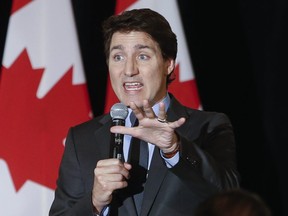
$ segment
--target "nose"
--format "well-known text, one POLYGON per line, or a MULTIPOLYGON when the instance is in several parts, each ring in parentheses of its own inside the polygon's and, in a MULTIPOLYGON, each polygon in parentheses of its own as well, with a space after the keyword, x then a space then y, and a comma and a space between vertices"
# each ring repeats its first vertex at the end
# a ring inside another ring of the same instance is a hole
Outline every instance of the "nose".
POLYGON ((131 77, 129 76, 133 76, 137 74, 138 74, 138 68, 136 63, 135 60, 134 62, 132 58, 128 58, 125 65, 124 72, 125 75, 131 77))

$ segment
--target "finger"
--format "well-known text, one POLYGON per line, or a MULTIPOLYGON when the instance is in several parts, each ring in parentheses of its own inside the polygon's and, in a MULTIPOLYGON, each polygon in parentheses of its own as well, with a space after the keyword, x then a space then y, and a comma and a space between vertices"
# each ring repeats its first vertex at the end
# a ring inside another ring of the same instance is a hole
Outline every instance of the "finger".
POLYGON ((159 107, 158 118, 160 119, 164 119, 162 120, 166 119, 167 115, 166 114, 165 108, 165 104, 162 102, 159 103, 159 107))
POLYGON ((155 118, 156 115, 155 114, 153 110, 148 101, 149 100, 143 100, 143 110, 145 114, 146 117, 151 119, 155 118))
POLYGON ((96 175, 101 175, 102 177, 104 176, 107 178, 105 179, 112 182, 115 181, 120 181, 128 179, 130 176, 129 170, 132 168, 131 164, 125 162, 123 165, 124 166, 113 166, 108 168, 110 168, 108 172, 107 169, 108 170, 107 166, 105 169, 106 172, 102 172, 98 170, 96 171, 96 175))
POLYGON ((130 104, 129 104, 131 109, 135 115, 138 120, 140 120, 144 118, 145 116, 145 114, 144 114, 142 109, 138 107, 137 106, 134 102, 130 102, 130 104))
POLYGON ((126 178, 129 176, 129 172, 127 168, 126 170, 127 165, 124 165, 120 160, 116 159, 109 159, 105 160, 102 160, 98 162, 95 170, 95 175, 118 174, 120 174, 126 178))
POLYGON ((122 162, 118 159, 113 158, 109 158, 109 159, 100 160, 97 162, 97 166, 101 167, 106 166, 115 165, 122 164, 122 162))
POLYGON ((124 176, 118 175, 111 175, 107 176, 102 176, 97 179, 99 180, 95 182, 95 187, 100 189, 101 190, 101 194, 103 194, 104 191, 108 192, 107 195, 108 195, 112 194, 110 193, 117 189, 120 189, 127 186, 128 185, 127 180, 122 177, 124 176))
POLYGON ((132 165, 126 162, 124 162, 124 167, 128 170, 130 170, 132 167, 132 165))
POLYGON ((181 126, 185 123, 186 119, 183 117, 179 119, 178 120, 173 122, 169 122, 169 126, 174 129, 175 129, 181 126))
POLYGON ((101 179, 103 183, 104 182, 108 183, 119 182, 126 181, 127 179, 128 178, 120 174, 108 174, 110 175, 106 174, 108 175, 102 175, 101 179))

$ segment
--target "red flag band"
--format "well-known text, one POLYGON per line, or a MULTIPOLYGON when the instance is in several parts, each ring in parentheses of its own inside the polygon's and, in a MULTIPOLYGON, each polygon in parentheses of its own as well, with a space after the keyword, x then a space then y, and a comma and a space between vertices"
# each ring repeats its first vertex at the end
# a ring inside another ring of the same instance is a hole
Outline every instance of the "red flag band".
POLYGON ((26 0, 19 1, 15 0, 13 4, 6 39, 1 71, 0 86, 0 197, 1 206, 0 215, 18 215, 41 216, 47 215, 52 202, 60 161, 64 148, 65 137, 70 126, 91 119, 91 111, 78 42, 70 0, 36 0, 32 1, 26 0))

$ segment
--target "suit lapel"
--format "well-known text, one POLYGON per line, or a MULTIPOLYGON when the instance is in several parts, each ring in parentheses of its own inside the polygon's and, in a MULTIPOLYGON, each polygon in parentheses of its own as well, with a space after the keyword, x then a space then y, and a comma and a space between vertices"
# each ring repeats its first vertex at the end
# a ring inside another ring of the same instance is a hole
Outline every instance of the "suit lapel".
POLYGON ((151 166, 149 170, 148 175, 147 181, 145 185, 145 189, 142 206, 141 215, 148 215, 148 213, 157 195, 162 182, 166 174, 168 169, 160 155, 159 148, 155 147, 151 163, 151 166))
POLYGON ((184 117, 187 118, 188 116, 188 115, 184 106, 179 103, 175 97, 171 94, 169 94, 169 95, 171 99, 170 105, 167 111, 167 120, 170 122, 178 120, 180 117, 184 117))
MULTIPOLYGON (((151 163, 151 166, 148 175, 149 175, 145 186, 145 190, 143 200, 141 215, 148 215, 149 212, 158 193, 161 185, 167 173, 168 169, 165 163, 160 154, 160 152, 159 148, 155 146, 155 147, 151 163)), ((170 94, 171 100, 170 105, 167 112, 167 117, 168 121, 175 121, 179 119, 180 117, 184 117, 187 118, 188 116, 186 112, 184 107, 174 98, 172 94, 170 94)), ((186 126, 182 125, 182 129, 176 130, 182 133, 186 130, 186 126)))
POLYGON ((98 149, 95 152, 95 157, 102 159, 111 157, 111 152, 113 148, 111 147, 112 143, 110 129, 112 125, 112 121, 111 120, 109 121, 110 117, 109 119, 106 115, 104 118, 99 121, 99 122, 101 125, 96 130, 94 134, 97 140, 97 144, 93 145, 98 149))

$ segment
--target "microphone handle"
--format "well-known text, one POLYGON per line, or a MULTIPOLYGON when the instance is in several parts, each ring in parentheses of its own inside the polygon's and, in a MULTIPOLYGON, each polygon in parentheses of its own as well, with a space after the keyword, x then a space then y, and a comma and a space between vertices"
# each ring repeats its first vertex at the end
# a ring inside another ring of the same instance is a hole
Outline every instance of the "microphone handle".
MULTIPOLYGON (((122 134, 115 133, 114 136, 114 145, 113 154, 113 158, 116 158, 122 161, 124 161, 123 150, 124 135, 122 134)), ((113 126, 125 126, 125 120, 121 119, 114 119, 113 122, 113 126)))

